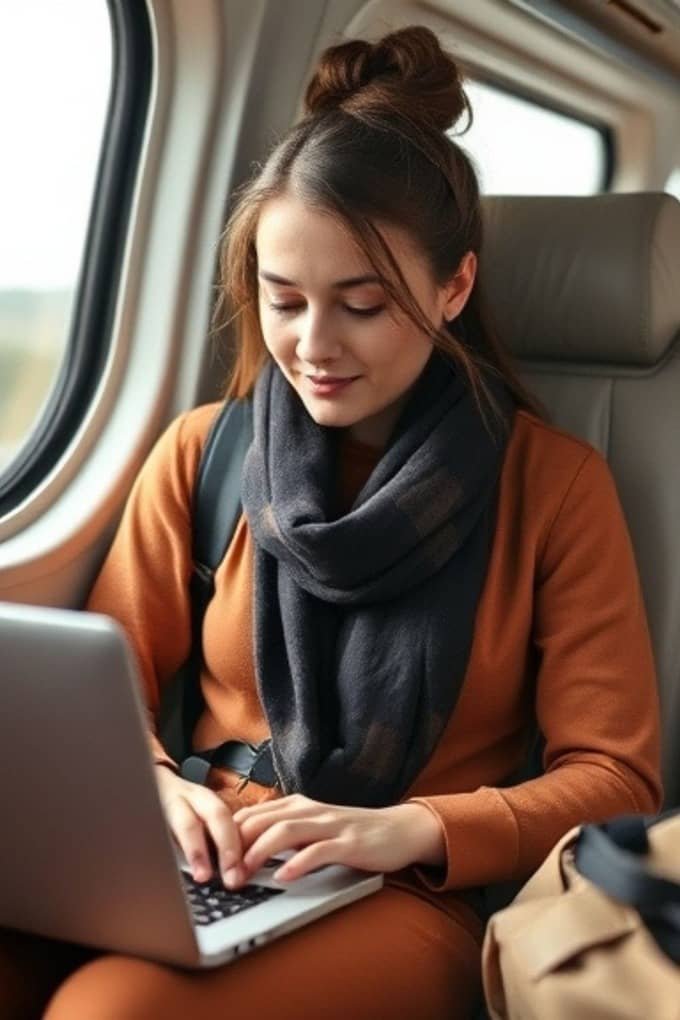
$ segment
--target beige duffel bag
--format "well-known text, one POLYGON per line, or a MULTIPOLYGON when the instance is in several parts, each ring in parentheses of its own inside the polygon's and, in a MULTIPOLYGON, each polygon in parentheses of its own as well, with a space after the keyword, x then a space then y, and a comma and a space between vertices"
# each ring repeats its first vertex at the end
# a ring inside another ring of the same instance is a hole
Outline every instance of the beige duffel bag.
POLYGON ((495 1020, 680 1020, 680 811, 656 820, 629 817, 605 825, 574 828, 562 839, 509 907, 495 914, 489 922, 483 949, 483 979, 488 1011, 495 1020))

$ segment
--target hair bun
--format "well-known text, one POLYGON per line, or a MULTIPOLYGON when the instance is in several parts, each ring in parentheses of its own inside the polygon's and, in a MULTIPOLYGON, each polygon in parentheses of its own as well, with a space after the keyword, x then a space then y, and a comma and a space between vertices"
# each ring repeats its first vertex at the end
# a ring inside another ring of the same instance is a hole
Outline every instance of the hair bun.
POLYGON ((352 40, 327 49, 322 54, 305 96, 305 109, 308 114, 319 114, 338 108, 357 115, 374 111, 391 112, 429 123, 443 132, 447 130, 466 112, 470 118, 470 107, 462 85, 462 76, 456 61, 443 50, 435 34, 426 26, 410 26, 385 36, 373 44, 364 40, 352 40))

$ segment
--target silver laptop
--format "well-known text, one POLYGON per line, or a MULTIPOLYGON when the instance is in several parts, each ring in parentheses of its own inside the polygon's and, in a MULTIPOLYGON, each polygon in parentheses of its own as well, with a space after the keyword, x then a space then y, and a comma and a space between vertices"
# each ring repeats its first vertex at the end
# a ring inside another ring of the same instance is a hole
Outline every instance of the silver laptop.
POLYGON ((137 665, 122 628, 105 615, 0 603, 0 809, 4 826, 0 846, 0 925, 189 967, 208 967, 220 964, 381 888, 384 877, 333 865, 285 885, 271 877, 280 860, 268 862, 242 890, 227 891, 218 879, 198 886, 183 867, 160 806, 146 736, 137 665))

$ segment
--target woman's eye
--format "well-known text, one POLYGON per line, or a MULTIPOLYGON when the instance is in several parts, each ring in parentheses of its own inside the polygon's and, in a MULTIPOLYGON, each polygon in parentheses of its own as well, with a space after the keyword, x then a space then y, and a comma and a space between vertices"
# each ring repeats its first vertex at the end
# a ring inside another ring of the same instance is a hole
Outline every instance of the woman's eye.
POLYGON ((348 306, 344 306, 349 313, 360 316, 370 317, 378 314, 385 309, 385 304, 366 308, 359 308, 348 306))
MULTIPOLYGON (((344 305, 344 310, 353 315, 367 317, 375 316, 385 309, 385 304, 380 304, 372 307, 362 308, 344 305)), ((284 304, 268 302, 269 308, 279 314, 284 316, 293 314, 301 310, 304 306, 300 304, 284 304)))
POLYGON ((303 306, 299 305, 276 304, 268 301, 269 308, 278 313, 283 315, 286 314, 290 314, 295 311, 299 310, 303 306))

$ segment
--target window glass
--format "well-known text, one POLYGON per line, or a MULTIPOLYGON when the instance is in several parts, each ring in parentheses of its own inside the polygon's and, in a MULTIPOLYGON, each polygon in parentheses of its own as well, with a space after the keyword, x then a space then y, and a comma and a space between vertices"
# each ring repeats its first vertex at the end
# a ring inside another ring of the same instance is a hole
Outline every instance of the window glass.
POLYGON ((0 129, 2 133, 2 159, 0 163, 0 428, 0 475, 28 438, 56 380, 67 346, 111 86, 112 37, 106 0, 23 0, 0 4, 0 129))
POLYGON ((607 165, 607 145, 604 133, 591 125, 546 108, 528 100, 482 83, 468 80, 466 87, 474 117, 471 129, 456 139, 473 159, 478 172, 482 191, 487 194, 541 194, 580 195, 596 193, 604 188, 607 165))
POLYGON ((664 190, 675 197, 680 200, 680 167, 676 167, 673 171, 666 182, 664 190))

